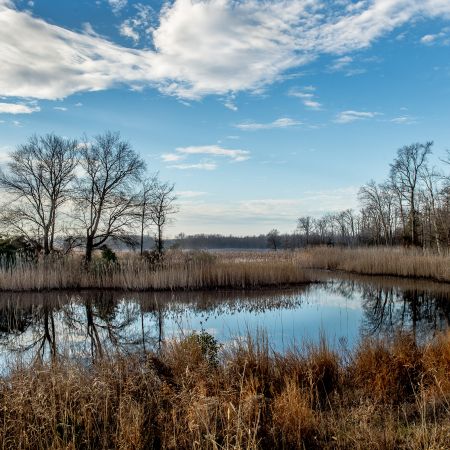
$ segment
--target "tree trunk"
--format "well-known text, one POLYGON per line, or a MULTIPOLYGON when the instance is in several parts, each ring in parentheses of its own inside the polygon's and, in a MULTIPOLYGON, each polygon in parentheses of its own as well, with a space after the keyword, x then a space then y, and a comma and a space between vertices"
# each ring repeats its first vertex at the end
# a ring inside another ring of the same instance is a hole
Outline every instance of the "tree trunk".
POLYGON ((410 199, 410 211, 411 233, 411 241, 413 246, 418 246, 419 244, 418 240, 417 219, 417 214, 415 206, 415 200, 414 193, 412 193, 410 199))
POLYGON ((90 263, 92 259, 93 245, 93 237, 89 235, 88 235, 86 240, 85 257, 85 262, 86 264, 90 263))
POLYGON ((142 215, 141 224, 141 228, 140 245, 140 254, 142 257, 143 252, 144 240, 144 214, 142 215))
POLYGON ((161 254, 162 254, 163 250, 162 230, 160 226, 158 226, 158 234, 157 243, 158 253, 161 254))
POLYGON ((44 229, 43 241, 44 253, 45 255, 49 255, 50 253, 49 240, 49 236, 48 229, 44 229))

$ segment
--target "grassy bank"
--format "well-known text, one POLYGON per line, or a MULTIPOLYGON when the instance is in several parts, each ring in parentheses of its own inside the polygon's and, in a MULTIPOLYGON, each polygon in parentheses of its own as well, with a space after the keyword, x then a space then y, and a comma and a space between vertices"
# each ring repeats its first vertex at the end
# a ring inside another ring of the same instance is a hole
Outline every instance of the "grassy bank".
POLYGON ((81 256, 76 254, 56 259, 41 260, 36 263, 19 262, 12 268, 0 267, 0 291, 18 291, 66 289, 110 289, 136 291, 161 290, 251 289, 256 288, 289 286, 314 281, 316 277, 308 269, 322 269, 368 275, 380 275, 413 278, 420 278, 443 282, 450 282, 450 254, 442 256, 413 249, 393 248, 339 248, 315 247, 307 249, 294 251, 262 252, 219 252, 215 253, 168 251, 162 263, 154 263, 133 253, 120 253, 117 263, 109 263, 97 258, 88 270, 83 266, 81 256))
POLYGON ((155 264, 133 253, 120 253, 117 263, 110 263, 97 259, 87 271, 83 265, 81 256, 75 255, 57 259, 42 260, 36 263, 19 262, 14 267, 0 270, 0 291, 36 291, 60 289, 110 289, 135 291, 158 290, 196 290, 219 289, 250 289, 264 287, 276 287, 294 285, 310 282, 312 278, 295 261, 290 254, 269 256, 263 259, 249 254, 225 254, 215 255, 203 252, 194 252, 186 253, 174 251, 167 253, 163 262, 155 264))
POLYGON ((342 248, 314 247, 306 250, 300 257, 300 264, 305 267, 320 269, 337 270, 366 275, 381 275, 414 278, 422 278, 445 282, 450 282, 450 254, 440 255, 419 249, 391 248, 342 248))
POLYGON ((450 446, 450 335, 439 336, 430 344, 418 347, 409 336, 399 336, 394 342, 365 341, 352 353, 332 351, 325 343, 282 354, 270 353, 263 337, 257 342, 248 341, 228 350, 218 348, 208 335, 167 343, 159 354, 149 354, 145 357, 124 356, 98 362, 92 367, 63 360, 53 364, 15 370, 0 382, 0 440, 4 449, 75 448, 139 448, 254 449, 260 448, 363 449, 442 449, 450 446))

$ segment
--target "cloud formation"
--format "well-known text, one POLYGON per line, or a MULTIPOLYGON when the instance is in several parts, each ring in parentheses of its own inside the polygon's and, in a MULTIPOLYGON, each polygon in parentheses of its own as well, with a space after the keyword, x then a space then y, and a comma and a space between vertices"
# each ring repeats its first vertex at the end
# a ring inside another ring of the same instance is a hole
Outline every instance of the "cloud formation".
POLYGON ((114 13, 117 13, 121 11, 127 4, 127 0, 108 0, 108 2, 112 9, 114 13))
POLYGON ((40 107, 36 105, 33 104, 29 105, 18 103, 10 103, 0 102, 0 114, 2 113, 13 114, 29 114, 40 111, 40 107))
MULTIPOLYGON (((246 150, 236 149, 228 149, 215 145, 207 145, 205 146, 199 146, 177 147, 174 153, 165 153, 161 155, 161 159, 165 162, 171 163, 176 162, 183 161, 192 155, 195 155, 212 158, 221 157, 226 157, 232 162, 242 162, 248 160, 250 157, 250 152, 246 150)), ((217 164, 215 162, 207 161, 202 161, 199 163, 191 164, 182 163, 184 164, 173 164, 168 167, 180 169, 196 169, 213 170, 217 168, 217 164)))
POLYGON ((260 233, 267 233, 275 224, 283 231, 290 231, 294 227, 298 217, 304 215, 310 215, 314 217, 319 217, 326 213, 357 207, 357 187, 349 186, 326 190, 299 192, 298 198, 266 198, 242 200, 237 202, 233 201, 228 202, 187 198, 180 201, 180 212, 178 216, 176 226, 178 231, 183 231, 187 233, 234 233, 238 234, 247 233, 251 234, 260 233), (204 228, 199 229, 199 222, 204 228))
POLYGON ((188 170, 192 169, 199 170, 214 170, 218 167, 216 163, 195 163, 193 164, 180 164, 170 165, 167 167, 183 170, 188 170))
POLYGON ((295 89, 291 89, 289 93, 290 96, 299 98, 301 100, 305 107, 315 110, 319 110, 322 108, 322 104, 315 99, 315 93, 314 95, 315 87, 309 86, 301 90, 295 89))
POLYGON ((251 131, 271 129, 282 128, 286 128, 301 125, 302 122, 289 118, 285 117, 284 118, 280 118, 272 122, 266 123, 245 122, 234 125, 238 128, 244 131, 251 131))
POLYGON ((343 111, 337 114, 335 121, 336 123, 340 123, 344 124, 353 122, 359 120, 367 119, 371 119, 381 114, 377 112, 368 112, 348 110, 347 111, 343 111))
MULTIPOLYGON (((210 94, 225 95, 242 91, 257 91, 278 80, 288 71, 306 64, 322 54, 329 54, 344 58, 347 53, 368 47, 376 40, 417 17, 450 17, 450 4, 449 0, 374 0, 355 3, 349 0, 343 0, 337 3, 314 0, 270 0, 263 2, 255 0, 176 0, 165 4, 159 14, 158 26, 150 31, 153 49, 140 50, 123 47, 92 33, 71 31, 36 18, 28 11, 18 11, 10 0, 0 0, 0 95, 41 99, 60 99, 77 92, 102 90, 123 84, 136 88, 148 86, 155 87, 164 93, 186 99, 197 99, 210 94)), ((138 33, 131 22, 123 26, 122 33, 136 41, 138 33)), ((114 11, 119 12, 127 4, 126 0, 108 0, 114 11)))

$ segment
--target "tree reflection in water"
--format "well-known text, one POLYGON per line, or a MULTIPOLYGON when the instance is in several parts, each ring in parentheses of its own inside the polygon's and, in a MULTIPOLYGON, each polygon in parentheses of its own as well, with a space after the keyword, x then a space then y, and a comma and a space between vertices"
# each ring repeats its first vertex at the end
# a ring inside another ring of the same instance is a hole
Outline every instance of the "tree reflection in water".
POLYGON ((361 325, 361 336, 366 337, 376 336, 387 337, 393 336, 400 331, 411 332, 418 341, 423 342, 440 332, 450 328, 450 285, 423 281, 381 277, 353 277, 330 281, 328 285, 328 289, 346 298, 360 297, 363 311, 363 319, 361 325))
MULTIPOLYGON (((425 340, 450 326, 450 293, 447 285, 392 279, 347 277, 327 281, 321 284, 282 291, 268 290, 248 292, 211 292, 149 293, 133 294, 108 291, 102 292, 54 293, 37 294, 33 293, 4 293, 0 295, 0 365, 10 357, 19 356, 25 361, 54 360, 61 355, 84 358, 88 361, 94 361, 114 353, 123 354, 140 351, 160 349, 165 337, 165 328, 168 320, 175 324, 179 316, 194 315, 201 318, 201 324, 212 318, 231 317, 242 312, 253 314, 267 314, 280 309, 300 311, 311 298, 321 298, 318 308, 327 306, 327 296, 333 295, 341 299, 344 308, 346 299, 354 299, 363 313, 361 323, 353 325, 360 328, 362 336, 391 336, 401 330, 411 331, 417 339, 425 340)), ((298 335, 297 342, 302 340, 298 335)))

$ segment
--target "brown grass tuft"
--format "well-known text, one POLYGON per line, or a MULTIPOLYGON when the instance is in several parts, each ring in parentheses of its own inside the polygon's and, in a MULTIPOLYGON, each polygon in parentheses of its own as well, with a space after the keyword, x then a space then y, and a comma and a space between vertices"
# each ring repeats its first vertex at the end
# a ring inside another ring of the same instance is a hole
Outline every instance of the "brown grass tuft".
POLYGON ((446 334, 423 346, 416 345, 410 336, 400 336, 393 342, 366 341, 346 359, 329 349, 324 341, 317 345, 309 345, 302 351, 297 348, 285 355, 272 353, 264 340, 241 342, 237 348, 219 352, 216 363, 210 358, 201 339, 189 337, 166 346, 158 354, 117 356, 88 365, 84 362, 64 359, 27 368, 16 367, 0 381, 0 442, 4 449, 74 448, 93 449, 111 448, 216 449, 300 448, 375 449, 450 448, 450 393, 448 379, 450 360, 450 335, 446 334))

